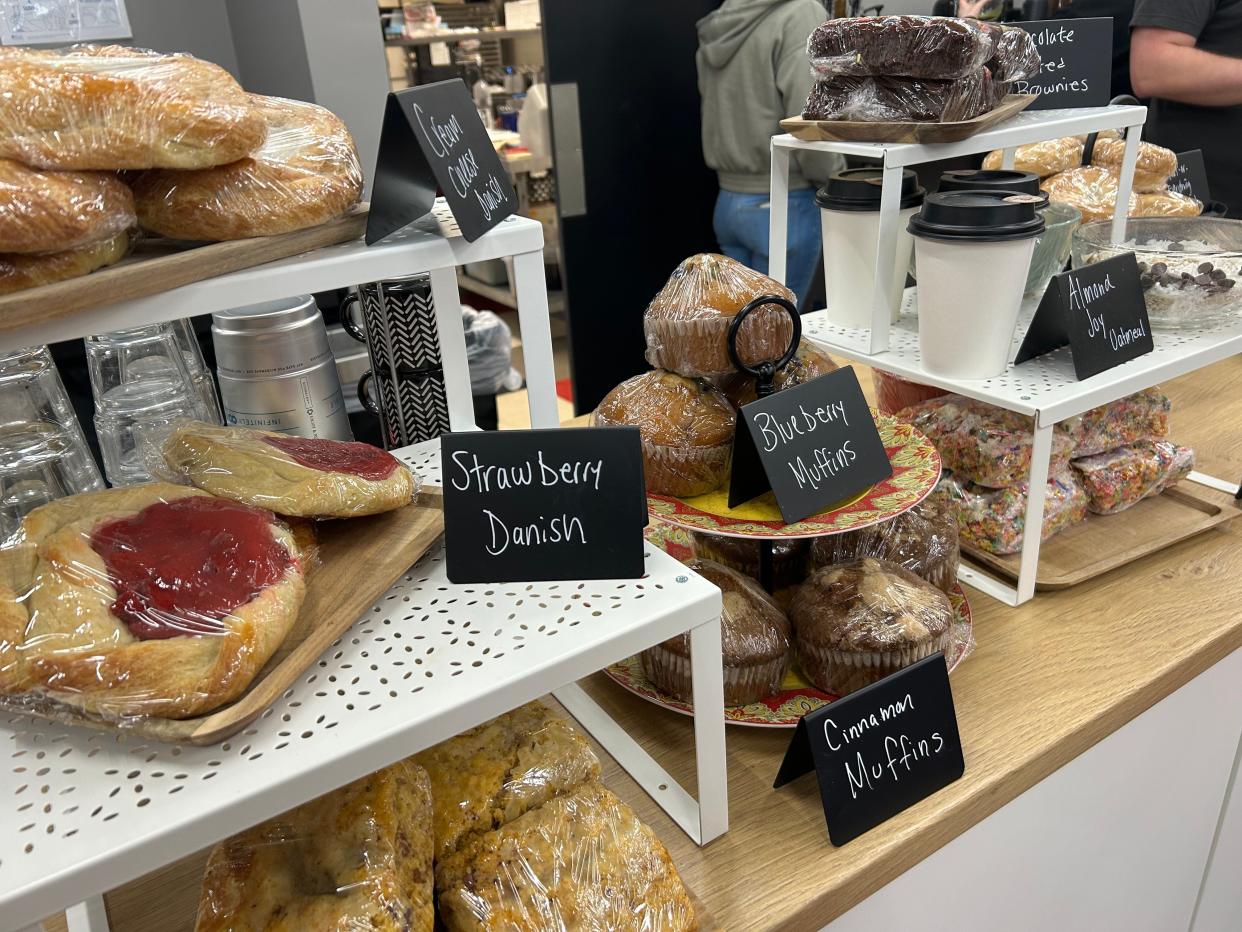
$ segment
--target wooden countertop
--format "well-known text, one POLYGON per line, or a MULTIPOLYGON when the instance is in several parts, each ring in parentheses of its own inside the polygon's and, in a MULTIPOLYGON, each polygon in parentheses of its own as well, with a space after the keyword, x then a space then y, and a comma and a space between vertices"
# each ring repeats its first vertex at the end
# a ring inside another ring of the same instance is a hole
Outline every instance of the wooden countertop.
MULTIPOLYGON (((700 850, 610 761, 605 779, 663 838, 686 882, 722 927, 734 932, 756 929, 811 930, 820 928, 1242 645, 1242 612, 1236 608, 1236 580, 1242 577, 1242 523, 1234 522, 1072 589, 1038 594, 1033 601, 1013 610, 968 587, 978 647, 951 678, 967 767, 963 778, 840 849, 829 844, 814 778, 809 775, 778 791, 770 787, 791 732, 732 727, 728 732, 731 830, 700 850)), ((1242 411, 1242 358, 1234 358, 1165 385, 1174 401, 1173 437, 1197 449, 1202 472, 1242 479, 1242 432, 1234 428, 1242 411)), ((693 738, 689 719, 631 697, 598 674, 586 683, 589 691, 684 785, 693 785, 693 738)), ((201 855, 109 896, 115 931, 191 928, 201 855)))

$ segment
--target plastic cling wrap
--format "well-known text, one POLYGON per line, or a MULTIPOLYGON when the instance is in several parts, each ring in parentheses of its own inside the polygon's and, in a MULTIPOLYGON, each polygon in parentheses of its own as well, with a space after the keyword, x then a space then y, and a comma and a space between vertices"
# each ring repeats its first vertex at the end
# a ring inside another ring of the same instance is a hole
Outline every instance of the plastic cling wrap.
POLYGON ((0 253, 41 253, 60 252, 114 237, 127 231, 135 224, 133 198, 128 187, 113 175, 101 172, 50 172, 33 169, 9 159, 0 159, 0 253))
MULTIPOLYGON (((773 389, 778 391, 804 384, 836 370, 837 366, 830 357, 804 338, 799 344, 794 356, 785 367, 777 371, 773 379, 773 389)), ((757 399, 756 379, 748 374, 740 372, 734 372, 729 375, 717 378, 714 382, 726 396, 731 404, 738 408, 757 399)))
MULTIPOLYGON (((945 467, 968 481, 987 487, 1005 488, 1022 482, 1029 476, 1034 425, 1032 418, 959 395, 945 395, 919 404, 898 413, 897 418, 913 424, 925 433, 941 454, 945 467)), ((1067 467, 1072 451, 1072 441, 1062 433, 1053 431, 1050 473, 1055 473, 1067 467)))
POLYGON ((567 722, 536 701, 505 714, 416 755, 414 760, 426 769, 430 777, 434 807, 435 860, 442 861, 475 836, 504 826, 523 814, 598 777, 601 765, 584 738, 567 722))
POLYGON ((758 582, 760 572, 760 549, 769 544, 772 548, 773 570, 773 589, 778 590, 798 584, 806 577, 807 542, 799 539, 782 539, 770 541, 720 536, 692 530, 691 535, 696 556, 704 560, 709 560, 737 571, 758 582))
POLYGON ((264 140, 266 124, 237 83, 222 67, 184 54, 169 55, 121 46, 87 46, 51 51, 9 47, 0 49, 0 155, 40 168, 117 170, 159 167, 193 169, 234 162, 255 150, 264 140))
POLYGON ((902 567, 867 556, 856 561, 817 569, 795 592, 790 607, 799 664, 805 675, 818 687, 837 696, 851 693, 948 646, 952 635, 953 610, 947 595, 902 567))
POLYGON ((154 483, 66 497, 33 511, 0 552, 0 697, 12 708, 49 698, 116 721, 139 716, 187 718, 212 710, 240 696, 292 628, 304 595, 304 555, 291 530, 268 511, 220 499, 188 487, 154 483))
MULTIPOLYGON (((721 621, 722 653, 724 673, 724 700, 726 705, 742 705, 762 699, 778 691, 791 662, 791 634, 788 620, 772 598, 754 581, 735 570, 707 560, 695 560, 687 565, 721 590, 723 602, 721 621)), ((684 701, 693 700, 689 635, 684 633, 643 652, 641 659, 644 672, 660 690, 684 701)))
POLYGON ((1038 74, 1042 63, 1038 48, 1032 36, 1026 31, 1018 27, 989 23, 978 23, 992 38, 992 51, 985 64, 996 82, 1009 83, 1030 78, 1038 74))
POLYGON ((499 932, 612 932, 617 929, 638 932, 690 932, 699 928, 693 905, 661 840, 621 800, 597 783, 588 783, 570 795, 552 800, 503 827, 470 840, 456 853, 437 865, 436 880, 441 918, 449 932, 490 929, 499 932))
POLYGON ((1149 495, 1157 494, 1187 476, 1194 467, 1195 457, 1192 449, 1161 440, 1147 440, 1106 452, 1075 460, 1072 465, 1080 477, 1088 499, 1088 509, 1093 513, 1107 515, 1123 511, 1149 495))
POLYGON ((668 372, 651 371, 627 380, 612 390, 601 402, 592 420, 598 426, 637 426, 641 434, 646 486, 653 493, 689 497, 712 491, 726 480, 731 456, 735 414, 726 397, 707 381, 678 376, 668 372))
MULTIPOLYGON (((955 476, 947 476, 941 483, 939 494, 946 494, 957 510, 961 541, 985 551, 1001 555, 1019 552, 1023 546, 1028 484, 1024 482, 1011 488, 991 489, 974 484, 955 476)), ((1064 529, 1085 520, 1087 511, 1087 496, 1077 475, 1070 468, 1063 468, 1050 478, 1046 487, 1041 538, 1045 540, 1064 529)))
POLYGON ((209 857, 202 886, 195 932, 356 932, 433 932, 434 920, 430 785, 422 769, 404 760, 238 834, 216 846, 209 857))
POLYGON ((877 400, 877 407, 881 413, 891 415, 926 401, 950 394, 946 390, 907 380, 898 376, 872 368, 872 380, 877 400))
MULTIPOLYGON (((1042 187, 1052 201, 1069 204, 1083 213, 1083 223, 1112 218, 1117 195, 1118 179, 1116 171, 1105 167, 1092 165, 1073 168, 1045 179, 1042 187)), ((1139 193, 1132 190, 1128 210, 1128 216, 1198 216, 1202 211, 1202 204, 1194 198, 1171 191, 1163 191, 1139 193)))
POLYGON ((0 294, 8 294, 43 285, 78 277, 119 261, 127 254, 131 238, 126 232, 112 237, 60 252, 40 254, 0 253, 0 294))
POLYGON ((388 511, 410 503, 418 492, 419 481, 408 468, 388 452, 364 443, 300 437, 239 427, 217 427, 197 422, 185 422, 175 425, 162 450, 167 470, 175 477, 215 495, 294 517, 354 517, 388 511))
MULTIPOLYGON (((720 376, 735 372, 727 350, 727 332, 734 316, 753 299, 762 295, 778 295, 796 306, 798 300, 791 291, 774 280, 726 256, 700 253, 681 262, 643 314, 647 348, 646 357, 650 365, 688 376, 720 376)), ((752 312, 740 327, 737 342, 738 354, 747 365, 776 360, 786 351, 793 337, 793 324, 786 310, 776 305, 767 305, 752 312)))
MULTIPOLYGON (((1177 169, 1177 156, 1173 151, 1147 142, 1140 142, 1133 179, 1133 189, 1140 192, 1154 192, 1164 190, 1167 182, 1177 169)), ((1098 138, 1092 152, 1091 165, 1104 167, 1115 173, 1120 172, 1124 155, 1125 141, 1119 138, 1098 138)))
POLYGON ((272 97, 249 95, 254 111, 262 116, 268 127, 266 141, 252 155, 229 164, 195 171, 156 170, 143 173, 134 184, 138 218, 143 229, 176 239, 221 241, 285 233, 321 224, 345 212, 361 198, 363 179, 355 144, 345 124, 328 110, 312 104, 272 97))
POLYGON ((1168 435, 1171 400, 1157 385, 1088 411, 1079 417, 1058 423, 1058 429, 1065 431, 1073 442, 1073 456, 1077 458, 1091 456, 1147 439, 1162 439, 1168 435))
MULTIPOLYGON (((1035 174, 1043 178, 1071 169, 1081 164, 1084 143, 1082 139, 1077 137, 1063 137, 1044 141, 1016 147, 1013 169, 1035 174)), ((993 150, 986 155, 982 167, 987 170, 998 170, 1002 168, 1003 154, 1002 150, 993 150)))
POLYGON ((804 119, 872 122, 953 122, 970 120, 994 108, 1004 95, 1003 85, 995 83, 988 69, 980 68, 961 77, 942 80, 906 77, 838 75, 819 79, 812 87, 803 114, 804 119))
POLYGON ((946 17, 899 15, 832 19, 816 28, 808 38, 807 53, 816 74, 822 76, 848 75, 861 76, 906 76, 944 80, 959 77, 981 69, 994 53, 994 36, 976 21, 946 17))

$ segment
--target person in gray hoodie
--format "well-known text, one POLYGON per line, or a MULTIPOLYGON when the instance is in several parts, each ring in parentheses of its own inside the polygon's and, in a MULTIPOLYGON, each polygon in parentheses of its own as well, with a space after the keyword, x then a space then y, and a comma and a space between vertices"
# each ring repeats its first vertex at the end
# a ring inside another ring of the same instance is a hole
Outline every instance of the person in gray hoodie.
MULTIPOLYGON (((801 113, 813 81, 805 50, 808 34, 828 17, 821 0, 726 0, 719 8, 697 22, 699 45, 696 57, 701 105, 702 143, 706 164, 717 172, 720 190, 712 220, 722 253, 766 274, 768 270, 770 159, 770 138, 780 131, 779 120, 801 113)), ((787 285, 804 304, 820 253, 819 213, 814 201, 815 185, 843 166, 840 156, 799 152, 791 162, 789 182, 787 285)))

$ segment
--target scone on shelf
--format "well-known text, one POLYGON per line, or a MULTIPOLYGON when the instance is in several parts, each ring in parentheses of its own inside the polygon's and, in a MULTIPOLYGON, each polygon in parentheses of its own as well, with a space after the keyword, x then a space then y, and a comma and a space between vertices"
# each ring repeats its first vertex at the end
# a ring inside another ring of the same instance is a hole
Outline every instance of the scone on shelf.
POLYGON ((50 253, 61 252, 112 239, 129 231, 135 224, 134 200, 129 188, 116 175, 105 172, 59 172, 34 169, 10 159, 0 159, 0 253, 50 253))
POLYGON ((0 296, 81 276, 120 261, 127 254, 130 243, 130 234, 123 232, 111 237, 59 252, 39 254, 13 253, 0 253, 0 296))

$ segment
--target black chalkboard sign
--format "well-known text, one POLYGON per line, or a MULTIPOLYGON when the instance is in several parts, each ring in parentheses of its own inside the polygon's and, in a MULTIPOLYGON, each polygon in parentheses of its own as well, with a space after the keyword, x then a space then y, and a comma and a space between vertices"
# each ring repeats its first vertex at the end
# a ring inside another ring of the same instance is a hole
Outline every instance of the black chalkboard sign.
POLYGON ((433 206, 437 187, 441 190, 465 239, 471 243, 517 210, 517 198, 466 87, 459 78, 395 92, 388 95, 373 186, 366 235, 368 245, 425 216, 433 206))
POLYGON ((441 437, 447 575, 455 583, 615 578, 636 578, 644 574, 643 535, 647 514, 641 447, 637 427, 591 428, 451 433, 441 437))
POLYGON ((791 523, 820 512, 892 475, 892 467, 853 368, 845 367, 809 382, 774 394, 741 407, 737 421, 729 499, 730 508, 772 489, 784 521, 791 523))
POLYGON ((1177 154, 1177 168, 1167 183, 1168 190, 1196 198, 1206 206, 1211 200, 1202 150, 1197 149, 1177 154))
POLYGON ((814 769, 817 775, 830 841, 839 847, 963 776, 965 767, 944 653, 938 653, 807 715, 800 719, 773 786, 777 788, 814 769))
POLYGON ((1132 252, 1056 275, 1047 288, 1015 359, 1017 365, 1069 343, 1076 376, 1080 381, 1152 351, 1154 346, 1136 260, 1132 252))
POLYGON ((1111 98, 1112 44, 1112 19, 1108 17, 1016 22, 1011 23, 1031 34, 1040 53, 1042 63, 1039 75, 1012 83, 1012 91, 1024 94, 1037 93, 1041 96, 1030 105, 1033 110, 1081 107, 1106 106, 1111 98))

